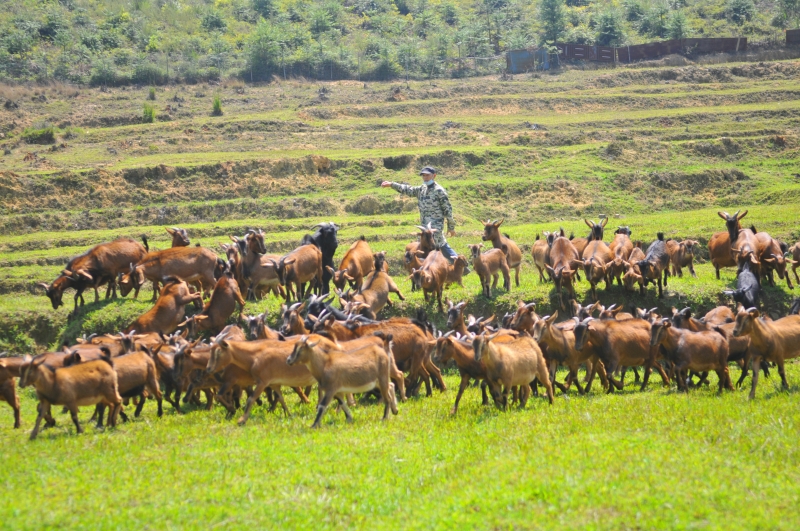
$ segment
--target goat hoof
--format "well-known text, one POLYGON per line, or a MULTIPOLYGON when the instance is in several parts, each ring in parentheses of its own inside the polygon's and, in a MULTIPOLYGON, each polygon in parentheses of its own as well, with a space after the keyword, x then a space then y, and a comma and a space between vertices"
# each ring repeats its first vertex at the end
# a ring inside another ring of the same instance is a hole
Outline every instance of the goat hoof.
POLYGON ((241 426, 245 425, 247 419, 243 418, 239 418, 237 422, 238 425, 241 426))

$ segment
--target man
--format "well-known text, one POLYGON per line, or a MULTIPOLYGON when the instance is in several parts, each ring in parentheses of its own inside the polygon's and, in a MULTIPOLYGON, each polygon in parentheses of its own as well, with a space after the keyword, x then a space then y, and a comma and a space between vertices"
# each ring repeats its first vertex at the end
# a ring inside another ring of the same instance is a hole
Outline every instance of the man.
MULTIPOLYGON (((438 229, 434 234, 436 244, 443 255, 452 264, 457 257, 457 253, 449 246, 445 238, 444 229, 444 223, 446 219, 448 225, 447 236, 455 237, 455 223, 452 213, 452 207, 446 192, 442 186, 435 182, 436 171, 433 167, 427 166, 420 171, 424 185, 413 187, 409 185, 386 181, 382 182, 381 187, 390 187, 405 195, 417 197, 421 224, 426 227, 429 222, 432 228, 438 229)), ((465 273, 470 272, 465 268, 465 273)))

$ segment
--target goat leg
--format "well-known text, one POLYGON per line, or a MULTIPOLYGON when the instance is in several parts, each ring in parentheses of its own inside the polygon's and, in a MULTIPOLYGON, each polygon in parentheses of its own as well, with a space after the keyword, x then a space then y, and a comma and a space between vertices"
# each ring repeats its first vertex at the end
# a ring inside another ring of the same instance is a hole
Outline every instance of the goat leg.
MULTIPOLYGON (((454 405, 451 410, 451 415, 455 415, 458 409, 458 405, 464 391, 468 386, 470 381, 470 377, 466 374, 462 374, 458 392, 455 401, 454 405)), ((485 390, 484 392, 484 399, 485 397, 485 390)))
POLYGON ((346 421, 349 423, 353 423, 353 418, 350 410, 347 404, 347 400, 343 400, 341 394, 334 396, 337 401, 339 406, 343 411, 346 417, 346 421))
MULTIPOLYGON (((317 414, 314 422, 311 427, 312 429, 320 427, 321 419, 333 398, 333 394, 326 390, 323 395, 317 407, 317 414)), ((320 392, 324 392, 321 389, 320 392)))

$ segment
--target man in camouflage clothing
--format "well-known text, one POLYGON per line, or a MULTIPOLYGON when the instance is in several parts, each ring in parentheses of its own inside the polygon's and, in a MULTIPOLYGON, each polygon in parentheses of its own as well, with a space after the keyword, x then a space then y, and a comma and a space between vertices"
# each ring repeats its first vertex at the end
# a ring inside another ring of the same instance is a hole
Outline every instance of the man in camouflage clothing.
POLYGON ((382 187, 390 187, 405 195, 417 197, 420 216, 421 225, 426 226, 430 223, 431 227, 438 230, 434 233, 435 243, 445 257, 452 264, 457 257, 457 253, 449 246, 445 238, 444 229, 445 219, 448 226, 447 236, 455 236, 455 223, 452 213, 452 207, 446 192, 442 186, 435 182, 436 172, 433 167, 427 166, 421 170, 420 174, 423 179, 423 185, 414 187, 409 185, 386 181, 381 184, 382 187))

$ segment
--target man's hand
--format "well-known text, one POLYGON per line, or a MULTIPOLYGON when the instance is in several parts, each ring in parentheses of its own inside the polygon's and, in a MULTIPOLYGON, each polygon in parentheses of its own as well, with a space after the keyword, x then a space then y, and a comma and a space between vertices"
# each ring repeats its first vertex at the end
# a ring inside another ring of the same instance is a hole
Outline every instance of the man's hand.
POLYGON ((392 182, 388 181, 383 181, 380 186, 386 188, 386 187, 390 187, 392 186, 392 182))
POLYGON ((447 232, 447 236, 450 237, 456 237, 456 232, 454 230, 450 230, 448 231, 447 232))

